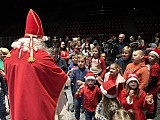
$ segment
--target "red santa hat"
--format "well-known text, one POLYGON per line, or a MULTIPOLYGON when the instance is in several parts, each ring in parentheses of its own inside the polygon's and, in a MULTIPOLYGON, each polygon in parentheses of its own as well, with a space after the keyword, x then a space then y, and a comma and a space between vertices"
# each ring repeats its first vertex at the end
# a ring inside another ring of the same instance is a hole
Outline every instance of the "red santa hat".
POLYGON ((95 78, 94 73, 89 71, 89 73, 88 71, 85 77, 86 80, 90 79, 94 79, 95 81, 95 78))
POLYGON ((155 55, 156 57, 160 58, 160 50, 159 50, 155 48, 155 49, 150 52, 149 55, 151 53, 155 55))
POLYGON ((129 73, 128 78, 126 82, 126 85, 130 84, 129 83, 129 82, 134 81, 135 81, 139 84, 138 78, 136 74, 130 74, 129 73))
POLYGON ((101 91, 106 97, 111 98, 115 98, 116 96, 116 86, 114 82, 112 81, 107 81, 103 83, 100 87, 101 91))

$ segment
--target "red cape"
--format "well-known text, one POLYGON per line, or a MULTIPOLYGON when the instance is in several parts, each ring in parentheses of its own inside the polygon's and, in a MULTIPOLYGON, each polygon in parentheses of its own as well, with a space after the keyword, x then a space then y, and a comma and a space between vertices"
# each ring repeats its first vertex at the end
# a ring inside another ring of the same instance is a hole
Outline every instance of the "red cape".
POLYGON ((22 51, 20 59, 19 57, 18 59, 19 49, 13 49, 11 52, 11 57, 6 57, 4 61, 6 76, 8 87, 9 96, 10 104, 11 120, 54 120, 55 112, 59 96, 60 93, 67 79, 67 75, 54 63, 53 59, 49 56, 47 52, 41 50, 35 51, 34 52, 34 57, 36 60, 32 63, 28 62, 29 54, 28 52, 23 52, 22 51))

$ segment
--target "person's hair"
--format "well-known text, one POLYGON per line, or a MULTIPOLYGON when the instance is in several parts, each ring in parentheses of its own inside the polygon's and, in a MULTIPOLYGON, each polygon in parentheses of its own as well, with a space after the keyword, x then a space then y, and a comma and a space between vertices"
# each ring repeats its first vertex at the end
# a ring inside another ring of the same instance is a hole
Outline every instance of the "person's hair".
POLYGON ((79 59, 83 58, 85 61, 86 63, 86 56, 82 54, 78 54, 78 59, 79 59))
POLYGON ((123 74, 122 69, 117 63, 113 63, 109 66, 111 67, 112 65, 117 71, 118 69, 118 74, 119 72, 122 76, 123 74))
POLYGON ((121 109, 115 110, 111 112, 110 116, 110 120, 135 120, 135 115, 134 111, 130 109, 131 110, 124 110, 122 107, 121 109))
POLYGON ((60 48, 59 46, 60 50, 65 50, 66 52, 67 48, 66 43, 65 41, 61 41, 60 44, 60 48), (65 45, 63 49, 61 46, 61 43, 64 42, 65 45))
POLYGON ((95 46, 91 49, 94 50, 92 49, 97 49, 98 51, 99 59, 101 55, 100 47, 99 46, 95 46))
POLYGON ((102 108, 104 112, 104 115, 107 116, 108 116, 109 111, 108 113, 109 109, 110 108, 108 108, 110 103, 112 102, 116 102, 118 104, 118 108, 117 109, 121 108, 120 102, 116 99, 118 98, 110 98, 106 97, 103 93, 102 96, 102 108))
POLYGON ((104 52, 102 53, 101 54, 101 55, 104 54, 106 58, 106 53, 104 52))
POLYGON ((56 53, 59 54, 59 49, 57 48, 53 48, 52 53, 56 53))
POLYGON ((73 56, 77 56, 78 58, 78 53, 74 52, 71 54, 71 59, 73 56))
POLYGON ((130 46, 125 46, 124 48, 123 46, 122 52, 127 51, 128 51, 131 55, 132 51, 130 46))
POLYGON ((135 50, 132 52, 138 52, 138 54, 141 54, 139 55, 144 56, 144 52, 141 50, 135 50))

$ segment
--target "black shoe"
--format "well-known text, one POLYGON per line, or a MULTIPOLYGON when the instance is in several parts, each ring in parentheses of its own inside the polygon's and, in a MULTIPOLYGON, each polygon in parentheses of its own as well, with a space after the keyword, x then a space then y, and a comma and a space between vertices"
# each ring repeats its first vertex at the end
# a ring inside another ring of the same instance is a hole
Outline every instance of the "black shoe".
POLYGON ((156 117, 157 117, 156 110, 153 111, 153 116, 156 117))
POLYGON ((146 112, 146 118, 149 119, 154 119, 154 117, 153 113, 150 113, 146 112))

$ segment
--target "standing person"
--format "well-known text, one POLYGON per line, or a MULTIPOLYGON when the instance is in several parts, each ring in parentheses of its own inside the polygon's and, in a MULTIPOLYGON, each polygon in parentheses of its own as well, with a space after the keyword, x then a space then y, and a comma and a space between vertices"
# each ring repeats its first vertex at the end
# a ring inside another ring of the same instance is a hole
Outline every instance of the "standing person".
POLYGON ((140 33, 137 37, 138 41, 137 39, 138 43, 138 48, 141 50, 145 51, 145 50, 148 46, 146 42, 143 38, 141 34, 140 33))
POLYGON ((69 53, 67 49, 66 43, 63 41, 60 42, 60 46, 59 50, 60 48, 60 53, 59 54, 66 62, 67 63, 68 63, 69 57, 69 53))
POLYGON ((79 54, 75 52, 73 52, 71 56, 71 60, 72 60, 69 66, 68 67, 68 71, 69 73, 75 68, 78 66, 78 56, 79 54))
POLYGON ((135 112, 135 116, 136 120, 140 120, 153 119, 153 117, 151 115, 153 112, 154 105, 153 100, 153 95, 146 94, 143 90, 139 88, 139 81, 136 75, 137 74, 130 74, 129 73, 128 78, 126 82, 126 88, 122 90, 118 97, 121 104, 124 109, 127 110, 131 109, 135 112), (147 119, 145 116, 143 107, 144 108, 146 108, 147 112, 147 119))
MULTIPOLYGON (((155 43, 157 47, 158 47, 160 40, 160 33, 158 32, 157 31, 151 41, 151 43, 155 43)), ((160 47, 160 46, 159 45, 159 47, 160 47)))
POLYGON ((0 50, 0 70, 4 71, 4 62, 3 61, 6 56, 9 55, 9 50, 7 48, 1 47, 0 50))
MULTIPOLYGON (((93 56, 90 57, 88 61, 89 62, 88 65, 88 69, 92 72, 93 72, 96 77, 96 80, 100 80, 98 79, 102 80, 103 79, 106 72, 106 65, 104 60, 101 56, 100 50, 99 47, 93 47, 93 56)), ((98 84, 100 87, 100 85, 97 81, 96 84, 98 84)))
POLYGON ((109 68, 111 68, 108 70, 110 71, 106 73, 104 78, 104 82, 108 81, 112 81, 116 86, 117 92, 117 94, 119 94, 121 90, 122 91, 124 88, 124 86, 125 80, 122 75, 124 75, 122 73, 122 69, 121 68, 118 64, 114 63, 112 63, 109 68))
POLYGON ((129 44, 126 40, 126 38, 125 34, 119 34, 118 38, 119 42, 118 42, 113 46, 112 57, 113 60, 111 61, 115 61, 117 57, 117 60, 120 56, 121 58, 121 55, 123 47, 128 46, 129 46, 129 44))
POLYGON ((53 48, 51 55, 55 61, 57 66, 59 66, 66 74, 68 71, 68 67, 66 62, 59 54, 59 49, 57 48, 53 48))
MULTIPOLYGON (((73 52, 71 56, 71 60, 72 60, 69 66, 68 67, 68 71, 67 75, 70 76, 70 75, 74 68, 75 69, 77 66, 78 68, 78 53, 74 52, 73 52)), ((74 103, 70 109, 71 112, 74 112, 74 103)), ((73 90, 74 86, 74 84, 72 81, 70 85, 71 85, 71 90, 73 90)), ((74 97, 72 93, 73 102, 74 101, 74 97)), ((69 76, 69 78, 70 78, 70 77, 69 76)))
POLYGON ((74 96, 77 90, 83 83, 84 85, 85 79, 86 78, 84 78, 89 70, 85 67, 86 62, 86 58, 83 54, 81 57, 78 57, 78 67, 77 67, 74 69, 72 71, 70 75, 71 85, 72 85, 71 89, 73 100, 73 106, 75 110, 75 119, 78 120, 79 120, 80 116, 80 110, 82 103, 82 98, 84 97, 75 98, 74 96))
POLYGON ((159 62, 160 54, 160 50, 156 49, 155 49, 149 53, 149 58, 148 56, 149 62, 149 68, 148 66, 150 73, 149 82, 147 87, 147 91, 148 93, 153 95, 154 105, 154 109, 153 113, 154 117, 156 117, 157 107, 158 106, 157 101, 157 94, 160 89, 160 69, 159 62))
POLYGON ((101 91, 99 87, 96 85, 95 84, 96 80, 93 73, 92 72, 88 72, 85 77, 86 83, 82 88, 80 87, 75 94, 76 99, 77 98, 83 96, 83 106, 85 110, 85 120, 93 120, 93 119, 95 115, 96 106, 98 105, 98 96, 101 95, 101 91))
POLYGON ((129 38, 130 39, 130 43, 129 46, 131 47, 132 51, 140 49, 138 47, 138 43, 139 43, 134 36, 131 35, 129 38))
POLYGON ((0 120, 6 120, 6 110, 5 101, 5 97, 6 95, 8 99, 8 92, 6 83, 3 78, 2 74, 0 74, 0 120))
POLYGON ((40 18, 36 13, 36 12, 30 9, 27 16, 26 23, 25 33, 24 37, 20 38, 16 41, 12 43, 12 49, 9 54, 12 54, 4 59, 5 70, 8 87, 9 98, 10 104, 10 115, 12 120, 25 120, 23 119, 32 120, 54 120, 56 110, 58 107, 57 105, 61 91, 62 91, 67 79, 67 76, 64 71, 57 66, 54 61, 52 57, 47 53, 45 43, 43 42, 44 38, 44 34, 40 18))
MULTIPOLYGON (((9 52, 8 48, 2 47, 0 49, 0 75, 2 76, 1 80, 0 87, 1 90, 0 91, 2 90, 2 92, 0 92, 0 95, 1 100, 0 101, 3 103, 0 105, 1 107, 0 108, 1 110, 0 111, 2 111, 4 112, 2 112, 2 114, 0 115, 5 116, 6 116, 6 113, 9 114, 9 108, 10 110, 9 106, 8 93, 7 82, 5 78, 4 65, 4 59, 6 56, 10 56, 10 52, 9 52), (4 103, 5 107, 5 109, 3 106, 4 103), (6 111, 3 111, 3 109, 4 110, 6 111), (2 80, 3 78, 3 82, 2 80), (4 82, 5 80, 5 84, 4 82), (5 103, 4 101, 5 99, 5 103)), ((2 120, 3 118, 4 117, 0 117, 2 120)))
POLYGON ((122 72, 123 74, 125 70, 127 65, 132 62, 131 59, 132 52, 131 47, 127 46, 125 46, 122 50, 122 57, 115 61, 115 63, 116 63, 122 68, 122 72))
POLYGON ((59 43, 60 43, 57 37, 58 36, 54 36, 52 40, 52 48, 59 48, 59 43))
POLYGON ((134 52, 133 50, 132 59, 132 63, 129 63, 126 67, 126 68, 123 76, 126 80, 128 76, 128 74, 137 74, 139 82, 139 88, 144 90, 147 86, 148 85, 149 75, 149 69, 148 71, 147 67, 143 61, 144 56, 144 52, 141 50, 135 50, 134 52))

